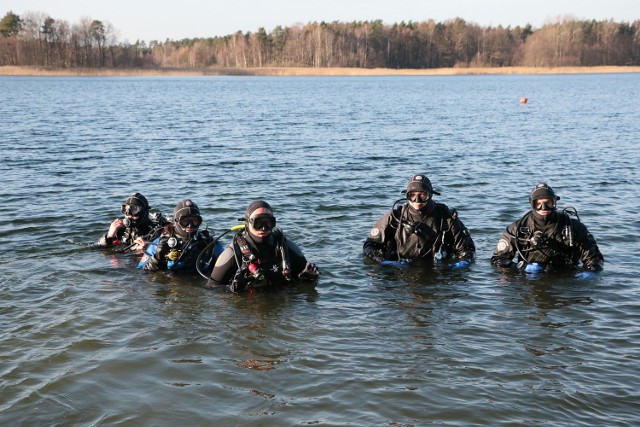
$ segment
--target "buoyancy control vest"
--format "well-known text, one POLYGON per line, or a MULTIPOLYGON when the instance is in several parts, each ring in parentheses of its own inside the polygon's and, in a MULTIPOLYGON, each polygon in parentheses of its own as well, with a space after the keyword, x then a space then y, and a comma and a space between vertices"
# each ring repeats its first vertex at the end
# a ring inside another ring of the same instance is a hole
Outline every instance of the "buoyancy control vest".
MULTIPOLYGON (((147 248, 143 257, 139 263, 137 268, 143 268, 146 264, 154 262, 154 258, 158 251, 160 251, 159 257, 165 262, 167 270, 172 271, 178 271, 187 268, 195 268, 195 264, 200 253, 212 240, 208 232, 199 230, 193 237, 187 240, 183 240, 175 235, 163 235, 155 239, 147 248)), ((217 253, 221 252, 221 248, 216 248, 217 253)))
POLYGON ((438 259, 450 257, 453 250, 453 242, 449 242, 446 238, 447 232, 451 230, 454 222, 457 217, 457 213, 455 209, 450 210, 446 205, 433 202, 433 213, 426 215, 417 215, 411 212, 408 203, 393 210, 390 226, 395 229, 394 241, 398 258, 405 258, 414 259, 431 257, 438 259))
POLYGON ((260 288, 279 284, 291 281, 292 276, 289 251, 286 243, 286 239, 280 229, 276 227, 272 232, 273 245, 269 244, 261 245, 259 249, 248 241, 245 232, 240 232, 235 235, 232 244, 235 260, 238 267, 233 279, 228 287, 231 292, 239 292, 251 288, 260 288))
POLYGON ((516 225, 514 240, 516 250, 522 260, 528 263, 550 264, 556 266, 571 264, 577 264, 579 257, 574 249, 575 245, 575 234, 572 225, 572 220, 565 211, 557 213, 557 221, 548 223, 543 230, 536 222, 536 218, 530 213, 521 218, 516 225))

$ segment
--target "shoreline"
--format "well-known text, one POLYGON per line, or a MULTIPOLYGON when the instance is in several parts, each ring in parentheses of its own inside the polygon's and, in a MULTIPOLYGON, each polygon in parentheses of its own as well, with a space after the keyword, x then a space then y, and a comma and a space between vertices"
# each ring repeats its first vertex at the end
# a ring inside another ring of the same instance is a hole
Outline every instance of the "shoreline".
POLYGON ((439 76, 462 75, 514 75, 583 74, 616 73, 640 73, 640 66, 610 66, 588 67, 537 67, 451 68, 429 69, 388 69, 378 68, 374 69, 352 68, 273 67, 253 68, 229 68, 217 67, 190 69, 169 68, 147 69, 82 68, 68 69, 62 69, 42 67, 8 66, 0 66, 0 76, 101 76, 105 77, 132 76, 439 76))

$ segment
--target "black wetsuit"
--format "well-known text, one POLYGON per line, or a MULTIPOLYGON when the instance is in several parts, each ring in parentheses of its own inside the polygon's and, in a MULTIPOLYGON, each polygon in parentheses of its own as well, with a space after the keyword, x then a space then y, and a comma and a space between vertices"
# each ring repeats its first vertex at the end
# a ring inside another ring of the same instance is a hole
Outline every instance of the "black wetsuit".
POLYGON ((422 211, 415 210, 408 203, 394 208, 386 213, 376 222, 363 246, 363 254, 376 261, 387 260, 419 259, 430 260, 437 258, 445 259, 454 257, 471 262, 475 259, 475 245, 467 229, 458 217, 456 212, 451 210, 444 204, 429 201, 429 205, 422 211))
POLYGON ((313 264, 309 264, 299 247, 293 242, 285 238, 279 228, 275 228, 262 244, 255 242, 247 231, 242 231, 235 236, 233 241, 218 258, 212 272, 207 287, 223 287, 227 290, 234 292, 239 292, 250 289, 279 287, 300 279, 312 281, 317 277, 317 270, 313 264))
POLYGON ((150 241, 159 236, 162 230, 161 224, 148 217, 129 227, 122 227, 116 230, 116 235, 112 238, 107 237, 108 231, 103 234, 96 245, 100 247, 121 246, 127 246, 132 245, 137 238, 141 237, 146 241, 150 241))
POLYGON ((200 253, 213 239, 206 230, 198 230, 192 238, 188 239, 180 238, 171 228, 162 234, 158 242, 151 245, 147 250, 144 257, 139 266, 146 270, 153 271, 161 270, 182 271, 196 271, 196 262, 200 253))
POLYGON ((520 219, 512 223, 501 236, 491 259, 492 264, 498 267, 513 268, 518 264, 512 261, 517 256, 518 262, 523 261, 528 264, 537 263, 548 269, 555 269, 567 266, 577 266, 580 260, 585 269, 592 271, 602 271, 604 263, 604 259, 598 247, 595 239, 584 225, 576 218, 572 218, 567 213, 554 212, 547 221, 536 217, 533 212, 529 212, 520 219))

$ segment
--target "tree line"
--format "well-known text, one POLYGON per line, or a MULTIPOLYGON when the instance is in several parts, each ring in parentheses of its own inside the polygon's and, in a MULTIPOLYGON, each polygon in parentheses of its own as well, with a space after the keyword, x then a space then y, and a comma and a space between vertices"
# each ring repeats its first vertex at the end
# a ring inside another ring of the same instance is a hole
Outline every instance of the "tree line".
POLYGON ((29 66, 60 68, 179 68, 228 67, 238 68, 269 67, 338 67, 416 69, 459 67, 493 67, 516 66, 547 67, 571 66, 640 65, 640 21, 626 22, 561 19, 534 29, 531 25, 511 27, 483 27, 460 18, 439 22, 431 21, 384 24, 381 20, 344 22, 315 22, 287 27, 278 26, 268 33, 263 27, 254 32, 237 33, 219 37, 127 43, 118 42, 114 28, 107 22, 85 18, 74 24, 53 18, 43 13, 30 13, 20 16, 10 11, 0 21, 0 65, 29 66))

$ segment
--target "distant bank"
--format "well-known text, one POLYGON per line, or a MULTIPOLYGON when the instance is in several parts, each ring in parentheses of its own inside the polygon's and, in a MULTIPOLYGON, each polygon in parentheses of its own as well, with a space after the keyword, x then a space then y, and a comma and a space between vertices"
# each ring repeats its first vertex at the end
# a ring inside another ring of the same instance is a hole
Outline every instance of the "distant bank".
POLYGON ((186 69, 179 68, 135 69, 89 68, 81 69, 55 69, 43 67, 0 66, 0 75, 11 76, 409 76, 432 75, 477 75, 526 74, 583 74, 606 73, 640 73, 640 66, 611 66, 589 67, 518 67, 472 68, 409 69, 388 69, 384 68, 374 69, 352 68, 305 68, 301 67, 293 68, 278 67, 248 68, 208 68, 186 69))

